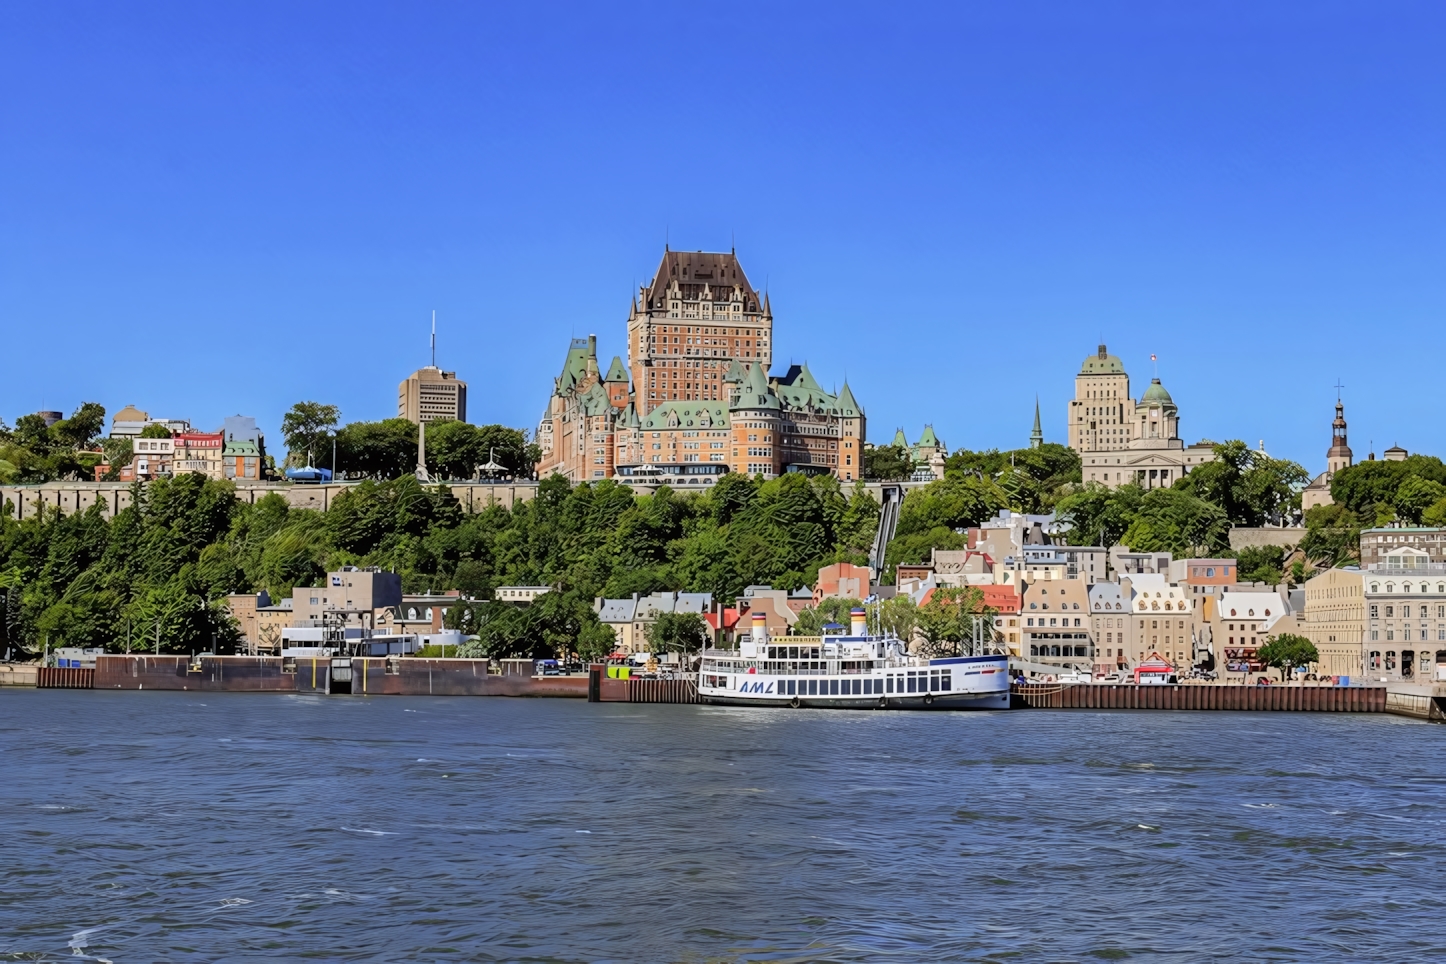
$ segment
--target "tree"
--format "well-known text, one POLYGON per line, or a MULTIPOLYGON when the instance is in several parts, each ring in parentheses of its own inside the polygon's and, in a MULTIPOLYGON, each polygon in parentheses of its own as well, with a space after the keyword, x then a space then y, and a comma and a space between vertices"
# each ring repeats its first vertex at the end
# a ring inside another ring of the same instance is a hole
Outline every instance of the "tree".
POLYGON ((992 480, 1008 497, 1009 507, 1015 511, 1030 513, 1047 513, 1072 485, 1081 482, 1081 464, 1078 454, 1067 447, 1054 443, 1045 443, 1039 447, 1005 451, 992 450, 979 452, 960 450, 951 455, 945 464, 946 478, 961 478, 969 476, 992 480))
POLYGON ((1341 566, 1359 560, 1359 539, 1361 523, 1356 513, 1339 503, 1312 507, 1306 514, 1305 521, 1307 530, 1298 547, 1308 559, 1315 563, 1329 567, 1341 566))
POLYGON ((1260 582, 1272 586, 1278 585, 1282 580, 1286 550, 1278 546, 1246 546, 1237 553, 1237 576, 1240 583, 1260 582))
POLYGON ((824 626, 831 623, 847 627, 851 625, 851 610, 862 605, 859 600, 848 598, 827 598, 819 601, 817 605, 804 608, 799 614, 793 630, 797 635, 815 636, 824 634, 824 626))
MULTIPOLYGON (((919 632, 923 639, 921 654, 934 658, 959 654, 962 649, 971 649, 979 618, 992 615, 994 611, 983 604, 983 592, 974 586, 957 587, 942 587, 934 589, 925 603, 918 608, 919 632)), ((983 641, 987 644, 993 642, 993 626, 991 618, 983 630, 983 641)))
POLYGON ((1424 513, 1436 504, 1446 499, 1446 486, 1436 480, 1413 476, 1406 480, 1396 492, 1394 500, 1394 509, 1401 520, 1411 525, 1419 525, 1422 521, 1424 513))
POLYGON ((887 481, 905 481, 911 476, 913 469, 913 459, 908 449, 900 446, 889 445, 866 448, 863 454, 863 477, 870 480, 887 481))
POLYGON ((1141 498, 1133 521, 1120 540, 1133 551, 1146 552, 1170 551, 1176 558, 1194 556, 1210 556, 1228 551, 1229 520, 1224 510, 1214 504, 1183 491, 1172 489, 1151 489, 1141 498))
POLYGON ((1320 657, 1315 644, 1305 637, 1288 633, 1270 636, 1256 651, 1255 658, 1267 666, 1277 668, 1283 683, 1295 669, 1319 662, 1320 657))
POLYGON ((884 600, 876 605, 873 615, 876 622, 883 633, 892 635, 903 641, 907 645, 913 640, 919 625, 919 609, 909 595, 899 595, 890 599, 884 600))
POLYGON ((90 448, 98 441, 104 426, 105 410, 103 406, 93 402, 85 402, 78 407, 68 419, 61 420, 50 427, 50 433, 57 443, 72 449, 90 448))
POLYGON ((1134 521, 1145 494, 1144 489, 1138 485, 1128 484, 1111 489, 1096 482, 1090 482, 1063 497, 1056 506, 1057 519, 1068 527, 1066 537, 1068 544, 1110 547, 1119 543, 1134 521))
POLYGON ((338 406, 308 401, 303 401, 295 404, 283 417, 281 426, 283 437, 289 451, 288 463, 299 464, 295 460, 307 458, 308 453, 313 460, 325 456, 329 462, 330 452, 322 453, 323 443, 329 441, 331 431, 338 423, 340 412, 338 406))
POLYGON ((139 437, 145 439, 164 439, 172 437, 172 433, 165 425, 153 422, 145 426, 142 430, 139 437))
POLYGON ((1357 463, 1336 473, 1331 481, 1331 494, 1334 502, 1352 511, 1362 518, 1377 518, 1381 512, 1377 509, 1396 510, 1398 493, 1410 479, 1415 478, 1446 484, 1446 466, 1439 458, 1419 455, 1413 455, 1401 461, 1371 460, 1357 463))
POLYGON ((711 634, 705 620, 698 613, 660 613, 645 629, 645 635, 650 651, 654 654, 674 652, 686 655, 700 650, 706 646, 711 634))
POLYGON ((1263 452, 1249 449, 1243 441, 1236 440, 1214 445, 1214 459, 1194 469, 1174 484, 1176 490, 1194 495, 1222 509, 1232 525, 1256 527, 1269 523, 1282 524, 1300 509, 1299 490, 1310 479, 1303 467, 1289 460, 1273 459, 1263 452))

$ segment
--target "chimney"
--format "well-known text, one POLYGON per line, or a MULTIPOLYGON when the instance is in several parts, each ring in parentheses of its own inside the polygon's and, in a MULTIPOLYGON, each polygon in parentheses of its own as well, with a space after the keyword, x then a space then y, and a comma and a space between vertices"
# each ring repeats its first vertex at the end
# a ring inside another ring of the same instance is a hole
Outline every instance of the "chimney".
POLYGON ((598 367, 596 355, 596 334, 589 334, 588 339, 587 373, 590 375, 598 375, 598 367))

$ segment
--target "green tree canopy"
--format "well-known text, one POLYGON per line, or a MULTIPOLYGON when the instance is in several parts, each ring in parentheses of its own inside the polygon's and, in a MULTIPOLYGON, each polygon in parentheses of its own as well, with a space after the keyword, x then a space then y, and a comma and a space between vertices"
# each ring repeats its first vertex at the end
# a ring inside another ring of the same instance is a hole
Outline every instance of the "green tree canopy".
POLYGON ((1301 488, 1309 481, 1309 476, 1300 464, 1287 460, 1273 459, 1263 452, 1249 449, 1243 441, 1235 440, 1214 446, 1214 459, 1193 469, 1174 484, 1175 489, 1198 497, 1217 506, 1224 511, 1231 525, 1253 527, 1269 524, 1284 524, 1299 509, 1301 488))
POLYGON ((1262 663, 1279 671, 1282 681, 1286 680, 1295 669, 1307 667, 1320 661, 1320 657, 1316 647, 1308 638, 1294 634, 1282 633, 1270 637, 1256 652, 1256 659, 1262 663))
POLYGON ((288 463, 299 465, 306 460, 309 453, 313 465, 321 465, 320 458, 330 459, 329 447, 331 430, 337 425, 341 413, 337 406, 309 401, 297 402, 283 417, 281 427, 283 437, 289 451, 288 463))
POLYGON ((863 454, 863 475, 866 479, 881 481, 905 481, 911 476, 913 469, 913 460, 909 450, 901 446, 888 445, 866 448, 863 454))

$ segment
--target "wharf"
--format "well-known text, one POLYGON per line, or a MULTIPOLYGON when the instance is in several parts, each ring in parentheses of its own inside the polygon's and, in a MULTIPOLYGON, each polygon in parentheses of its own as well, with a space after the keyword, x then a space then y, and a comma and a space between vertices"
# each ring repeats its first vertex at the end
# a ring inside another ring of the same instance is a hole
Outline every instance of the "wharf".
POLYGON ((108 655, 97 657, 92 679, 94 689, 223 692, 327 693, 366 695, 450 695, 586 698, 588 681, 586 676, 540 677, 517 674, 491 674, 486 659, 394 657, 325 657, 284 660, 278 657, 208 656, 193 660, 186 656, 108 655))
MULTIPOLYGON (((485 659, 396 657, 325 657, 284 660, 279 657, 136 655, 98 655, 95 668, 49 668, 31 664, 0 664, 0 686, 125 690, 574 698, 602 702, 700 704, 694 681, 685 678, 609 679, 603 666, 594 665, 586 675, 554 676, 491 672, 485 659)), ((1028 683, 1011 686, 1013 708, 1060 709, 1386 713, 1446 723, 1446 685, 1395 683, 1354 687, 1205 684, 1160 685, 1028 683)))
POLYGON ((1176 684, 1172 685, 1017 683, 1011 686, 1012 706, 1045 709, 1118 709, 1220 711, 1267 711, 1379 713, 1389 710, 1386 687, 1267 686, 1228 684, 1176 684))

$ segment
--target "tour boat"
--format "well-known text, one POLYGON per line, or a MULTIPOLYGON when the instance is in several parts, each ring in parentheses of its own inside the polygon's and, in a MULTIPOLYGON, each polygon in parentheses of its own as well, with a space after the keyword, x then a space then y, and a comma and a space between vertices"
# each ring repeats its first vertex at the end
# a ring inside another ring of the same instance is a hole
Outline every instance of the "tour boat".
POLYGON ((697 689, 703 703, 720 705, 867 709, 1008 709, 1010 702, 1008 658, 1005 654, 931 659, 909 655, 903 641, 893 636, 869 634, 863 610, 852 612, 850 634, 815 637, 768 637, 763 613, 753 613, 753 630, 737 650, 706 649, 700 662, 697 689))

